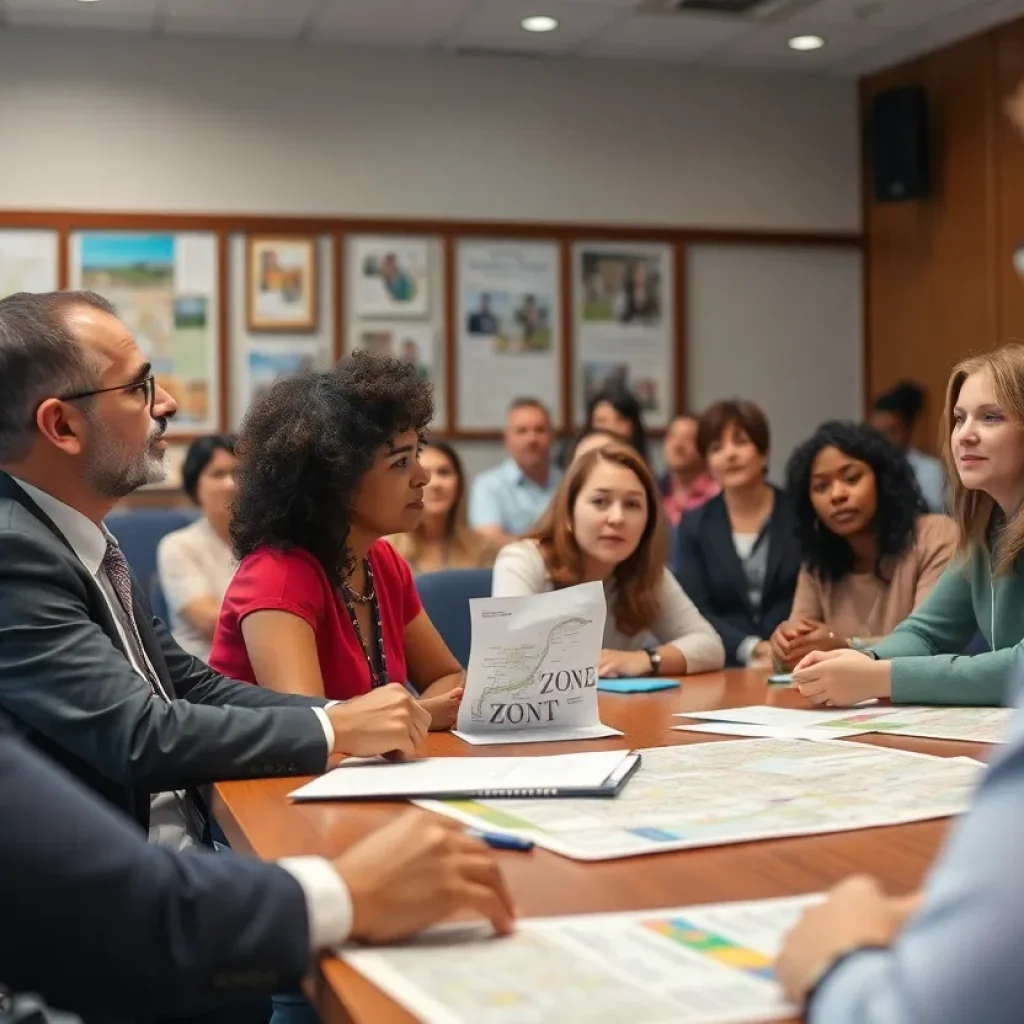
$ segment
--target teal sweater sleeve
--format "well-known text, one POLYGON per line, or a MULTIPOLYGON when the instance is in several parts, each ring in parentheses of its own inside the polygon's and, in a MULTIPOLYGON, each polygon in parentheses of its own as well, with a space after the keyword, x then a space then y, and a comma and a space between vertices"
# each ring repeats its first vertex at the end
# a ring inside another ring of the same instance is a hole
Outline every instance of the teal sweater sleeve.
POLYGON ((902 704, 1003 705, 1006 687, 1018 648, 1010 648, 972 657, 960 655, 979 628, 967 565, 954 565, 943 574, 927 598, 895 631, 872 648, 879 659, 891 662, 892 702, 902 704))

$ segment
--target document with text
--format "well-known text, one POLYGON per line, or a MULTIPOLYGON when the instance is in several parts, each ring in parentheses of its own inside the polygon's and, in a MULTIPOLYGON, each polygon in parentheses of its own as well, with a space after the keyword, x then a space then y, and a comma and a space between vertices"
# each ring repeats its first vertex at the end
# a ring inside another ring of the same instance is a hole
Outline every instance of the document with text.
POLYGON ((623 913, 531 919, 520 922, 514 935, 502 938, 488 937, 482 927, 454 926, 435 930, 409 943, 380 950, 347 948, 340 953, 345 960, 425 1024, 739 1024, 796 1017, 796 1008, 787 1003, 771 969, 785 936, 807 908, 822 900, 821 894, 794 898, 623 913))
POLYGON ((470 744, 499 744, 583 740, 622 736, 621 732, 601 724, 598 707, 597 674, 606 617, 606 600, 603 585, 595 582, 529 597, 472 599, 470 603, 472 634, 464 697, 461 703, 455 735, 470 744))
POLYGON ((784 739, 750 739, 690 744, 644 750, 640 768, 616 800, 600 801, 564 799, 536 800, 425 801, 421 805, 480 829, 519 833, 552 851, 574 859, 592 861, 782 837, 838 832, 939 818, 959 814, 967 808, 984 766, 969 758, 941 758, 873 745, 837 741, 813 743, 784 739))

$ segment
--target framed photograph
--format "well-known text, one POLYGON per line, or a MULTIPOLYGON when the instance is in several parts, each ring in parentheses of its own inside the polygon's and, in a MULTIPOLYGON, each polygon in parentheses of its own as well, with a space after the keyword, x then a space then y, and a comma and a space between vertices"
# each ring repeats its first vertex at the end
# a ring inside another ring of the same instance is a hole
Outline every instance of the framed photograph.
POLYGON ((459 240, 456 257, 458 306, 456 342, 458 403, 458 430, 497 432, 502 429, 509 401, 520 396, 531 396, 544 403, 558 428, 565 422, 566 411, 562 407, 561 312, 560 247, 555 241, 459 240))
POLYGON ((315 331, 317 327, 318 246, 316 237, 282 237, 251 235, 247 237, 247 325, 249 332, 290 333, 300 331, 315 331))
POLYGON ((429 313, 430 283, 429 240, 425 238, 357 236, 352 240, 353 304, 355 318, 426 318, 429 313))
POLYGON ((625 389, 632 393, 643 409, 648 427, 666 427, 676 406, 675 382, 674 263, 672 245, 590 242, 577 244, 574 253, 575 281, 575 309, 574 384, 576 414, 582 422, 588 404, 604 391, 625 389))
POLYGON ((221 349, 225 342, 219 331, 219 272, 216 235, 208 232, 80 231, 69 236, 69 283, 72 288, 96 291, 110 301, 151 364, 158 384, 174 397, 179 409, 168 427, 168 439, 193 437, 222 429, 221 386, 221 349))

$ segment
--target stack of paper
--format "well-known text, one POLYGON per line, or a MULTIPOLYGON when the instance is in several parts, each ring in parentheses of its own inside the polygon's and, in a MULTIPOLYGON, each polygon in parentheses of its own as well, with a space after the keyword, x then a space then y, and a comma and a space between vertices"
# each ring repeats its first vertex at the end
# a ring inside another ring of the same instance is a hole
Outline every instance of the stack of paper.
POLYGON ((674 726, 674 730, 712 733, 720 735, 749 736, 786 739, 833 740, 859 734, 865 730, 862 726, 844 725, 851 720, 869 722, 873 715, 882 715, 885 710, 873 707, 858 711, 852 709, 840 710, 826 710, 792 709, 769 706, 752 706, 711 711, 679 713, 674 717, 698 719, 702 724, 674 726))
POLYGON ((613 914, 596 914, 521 921, 513 935, 498 939, 473 926, 438 928, 404 945, 378 950, 343 949, 340 956, 425 1024, 506 1024, 510 1022, 599 1021, 608 1024, 717 1024, 775 1020, 797 1016, 798 1010, 787 1003, 771 969, 785 936, 806 910, 823 898, 816 896, 613 914))
POLYGON ((339 767, 292 792, 291 797, 297 801, 318 800, 388 800, 422 798, 471 799, 479 797, 500 797, 511 798, 564 796, 587 797, 615 796, 640 764, 640 754, 620 750, 607 752, 589 752, 541 757, 479 758, 432 758, 407 762, 390 762, 380 758, 347 760, 339 767))

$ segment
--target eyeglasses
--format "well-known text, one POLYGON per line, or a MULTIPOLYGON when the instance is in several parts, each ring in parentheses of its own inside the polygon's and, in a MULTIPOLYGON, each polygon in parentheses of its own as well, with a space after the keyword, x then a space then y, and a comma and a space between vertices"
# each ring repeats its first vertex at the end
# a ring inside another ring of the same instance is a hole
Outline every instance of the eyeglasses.
POLYGON ((151 414, 155 405, 155 376, 151 375, 145 378, 125 384, 111 387, 86 391, 59 397, 61 401, 73 401, 102 394, 120 391, 129 391, 134 390, 141 391, 145 396, 151 414))

